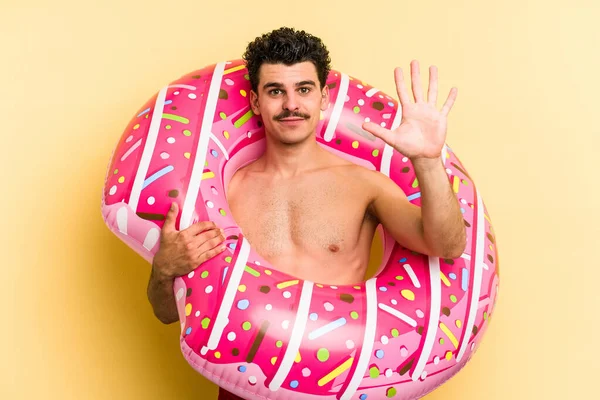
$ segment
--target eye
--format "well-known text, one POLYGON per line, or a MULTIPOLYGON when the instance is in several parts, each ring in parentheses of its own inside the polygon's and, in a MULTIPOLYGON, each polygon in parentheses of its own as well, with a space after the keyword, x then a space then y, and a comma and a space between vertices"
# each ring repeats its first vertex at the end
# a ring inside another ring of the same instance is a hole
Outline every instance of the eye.
POLYGON ((307 94, 309 93, 311 89, 308 87, 303 87, 299 88, 300 93, 303 94, 307 94))
POLYGON ((269 91, 269 94, 273 96, 277 96, 277 95, 281 94, 281 90, 279 89, 273 89, 269 91))

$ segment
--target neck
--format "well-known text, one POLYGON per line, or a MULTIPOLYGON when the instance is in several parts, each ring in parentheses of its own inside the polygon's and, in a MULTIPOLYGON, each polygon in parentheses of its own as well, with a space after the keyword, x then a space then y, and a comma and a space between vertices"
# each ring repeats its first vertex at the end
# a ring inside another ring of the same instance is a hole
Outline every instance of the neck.
POLYGON ((292 144, 286 144, 273 139, 266 135, 266 146, 265 151, 260 160, 260 166, 262 170, 270 175, 275 179, 280 178, 287 179, 299 176, 305 172, 316 168, 321 165, 324 159, 324 151, 318 144, 313 133, 304 141, 292 144))

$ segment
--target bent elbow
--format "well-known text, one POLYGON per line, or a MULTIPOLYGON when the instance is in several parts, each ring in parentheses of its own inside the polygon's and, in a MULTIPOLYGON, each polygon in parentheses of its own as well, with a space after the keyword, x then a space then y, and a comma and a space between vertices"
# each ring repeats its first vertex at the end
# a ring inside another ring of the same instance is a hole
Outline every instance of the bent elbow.
POLYGON ((462 256, 466 247, 466 235, 462 235, 459 240, 455 241, 452 245, 448 247, 444 253, 443 258, 454 259, 458 258, 462 256))
POLYGON ((166 325, 168 325, 178 321, 179 319, 177 315, 176 317, 170 316, 164 316, 156 315, 155 313, 155 315, 160 322, 166 325))

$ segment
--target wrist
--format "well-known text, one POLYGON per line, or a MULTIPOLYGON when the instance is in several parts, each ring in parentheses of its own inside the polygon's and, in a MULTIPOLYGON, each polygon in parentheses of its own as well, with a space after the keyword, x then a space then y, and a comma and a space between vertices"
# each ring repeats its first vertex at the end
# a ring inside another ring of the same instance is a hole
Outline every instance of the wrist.
POLYGON ((436 168, 438 168, 441 163, 441 158, 439 157, 432 158, 426 157, 413 157, 409 159, 413 165, 415 169, 419 169, 430 170, 436 168))
POLYGON ((155 259, 154 257, 152 264, 152 272, 151 272, 154 279, 160 283, 162 283, 169 282, 174 280, 174 276, 166 271, 166 268, 162 267, 161 266, 160 260, 155 259))

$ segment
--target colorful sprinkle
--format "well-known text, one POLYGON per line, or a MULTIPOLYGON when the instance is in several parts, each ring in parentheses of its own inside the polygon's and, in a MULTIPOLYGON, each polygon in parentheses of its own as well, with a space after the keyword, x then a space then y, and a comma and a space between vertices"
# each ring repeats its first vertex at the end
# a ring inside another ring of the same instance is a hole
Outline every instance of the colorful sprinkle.
POLYGON ((355 358, 351 357, 349 358, 326 375, 317 382, 319 386, 323 386, 340 375, 345 371, 350 368, 355 358))
POLYGON ((399 336, 399 332, 398 329, 394 328, 391 331, 392 338, 393 337, 397 337, 399 336))
POLYGON ((334 305, 329 302, 325 302, 324 305, 325 310, 328 311, 333 311, 334 309, 334 305))
POLYGON ((358 320, 359 315, 356 311, 352 311, 350 314, 351 318, 356 320, 357 318, 358 320))
POLYGON ((351 340, 347 340, 346 343, 346 347, 349 349, 353 349, 355 346, 354 342, 351 340))
POLYGON ((260 273, 252 268, 248 266, 245 267, 245 272, 247 272, 253 276, 258 277, 260 277, 260 273))
POLYGON ((390 398, 394 397, 397 393, 397 390, 393 387, 389 388, 388 388, 386 392, 386 397, 390 398))
POLYGON ((359 146, 359 142, 357 141, 353 141, 352 143, 352 147, 355 149, 357 149, 359 146))
POLYGON ((318 360, 322 362, 326 362, 329 358, 330 355, 328 350, 324 348, 320 348, 317 352, 317 354, 316 355, 318 360))
POLYGON ((380 349, 379 349, 375 351, 375 357, 379 359, 382 359, 384 356, 384 351, 380 349))
POLYGON ((313 313, 310 314, 309 317, 310 320, 315 321, 318 319, 318 314, 313 312, 313 313))
POLYGON ((254 114, 252 110, 249 110, 237 120, 234 122, 234 126, 237 128, 239 128, 249 120, 254 114))
POLYGON ((458 341, 457 339, 448 327, 442 322, 440 322, 439 325, 440 328, 448 338, 451 342, 456 349, 458 346, 458 341))
POLYGON ((450 296, 450 300, 454 303, 458 302, 457 301, 457 299, 455 295, 453 294, 451 295, 450 296))
POLYGON ((241 292, 245 292, 247 288, 246 285, 242 284, 238 286, 238 290, 241 292))
POLYGON ((210 273, 206 270, 202 272, 200 276, 202 277, 200 278, 207 278, 209 274, 210 273))
POLYGON ((238 367, 238 371, 242 372, 242 373, 246 371, 246 366, 242 366, 244 365, 238 367))
POLYGON ((234 341, 236 338, 236 333, 232 331, 228 333, 227 338, 230 341, 234 341))
POLYGON ((243 330, 247 331, 251 329, 251 323, 249 321, 245 321, 244 323, 243 321, 242 328, 243 330))
POLYGON ((241 299, 243 300, 238 301, 237 306, 238 309, 242 310, 246 310, 249 306, 250 303, 249 300, 245 299, 241 299))
POLYGON ((210 322, 210 318, 209 317, 205 317, 201 322, 201 327, 202 325, 203 329, 207 329, 210 322))
POLYGON ((332 331, 345 325, 347 321, 346 319, 342 317, 323 326, 313 331, 308 334, 308 339, 313 340, 322 336, 332 331))
POLYGON ((297 284, 299 283, 299 280, 290 280, 292 281, 288 281, 282 282, 276 285, 277 288, 280 289, 286 288, 297 284))
POLYGON ((299 383, 297 380, 294 380, 290 382, 290 387, 295 389, 296 388, 298 387, 299 383))
POLYGON ((407 289, 403 289, 400 293, 406 299, 410 301, 414 301, 415 297, 415 295, 411 290, 407 289))
POLYGON ((373 366, 369 369, 369 373, 370 377, 374 379, 379 377, 380 373, 379 369, 375 366, 373 366))
POLYGON ((184 124, 188 124, 189 123, 189 119, 179 116, 172 114, 167 113, 163 113, 163 119, 173 120, 184 124))
POLYGON ((462 275, 461 288, 463 291, 467 291, 469 282, 469 273, 467 269, 466 268, 462 268, 462 275))

